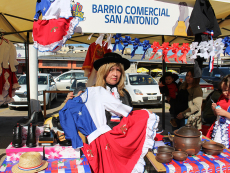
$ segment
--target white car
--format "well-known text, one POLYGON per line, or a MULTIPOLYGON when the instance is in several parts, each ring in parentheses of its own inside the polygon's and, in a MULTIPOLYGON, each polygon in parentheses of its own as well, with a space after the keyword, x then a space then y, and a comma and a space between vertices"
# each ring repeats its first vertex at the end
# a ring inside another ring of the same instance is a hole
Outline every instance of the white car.
POLYGON ((150 75, 142 73, 126 73, 125 89, 128 91, 131 97, 133 105, 144 105, 161 104, 161 102, 162 96, 160 92, 158 83, 153 79, 150 75))
MULTIPOLYGON (((27 101, 27 90, 26 75, 21 75, 18 81, 18 82, 21 87, 19 90, 16 90, 15 95, 13 98, 14 100, 14 102, 8 104, 9 108, 9 109, 13 109, 13 107, 17 108, 18 107, 26 107, 28 106, 27 101)), ((44 73, 39 73, 38 76, 38 101, 39 101, 41 106, 45 105, 44 104, 43 96, 43 92, 44 90, 49 91, 56 91, 57 89, 57 88, 53 79, 52 75, 44 73)), ((50 108, 51 106, 51 101, 52 101, 57 99, 57 93, 46 93, 46 104, 47 108, 50 108)))
POLYGON ((70 89, 66 89, 66 87, 70 87, 74 79, 80 77, 84 77, 84 71, 82 70, 71 70, 69 71, 64 73, 55 78, 54 80, 56 84, 57 88, 57 90, 63 90, 68 91, 70 89))

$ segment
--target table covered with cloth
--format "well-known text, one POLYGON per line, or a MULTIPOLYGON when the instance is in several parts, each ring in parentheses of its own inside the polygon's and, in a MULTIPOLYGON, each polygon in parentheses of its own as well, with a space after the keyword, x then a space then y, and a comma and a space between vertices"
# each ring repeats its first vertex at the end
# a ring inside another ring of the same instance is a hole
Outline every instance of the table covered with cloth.
MULTIPOLYGON (((173 159, 170 163, 165 163, 161 164, 155 160, 155 153, 151 160, 150 158, 152 164, 158 172, 162 172, 173 173, 201 173, 225 173, 230 172, 230 150, 226 149, 224 149, 224 151, 219 155, 210 155, 206 154, 201 150, 198 154, 193 156, 189 156, 185 161, 177 161, 173 159)), ((205 141, 209 141, 210 140, 203 136, 202 141, 207 140, 205 141)), ((150 153, 148 153, 146 157, 151 158, 150 153)))
MULTIPOLYGON (((64 158, 58 159, 48 159, 48 167, 44 170, 38 173, 91 173, 90 167, 88 162, 85 156, 82 156, 84 157, 73 159, 74 158, 69 159, 71 158, 62 159, 64 158)), ((0 173, 12 173, 11 169, 12 169, 13 166, 19 162, 17 160, 16 162, 8 161, 4 160, 1 166, 0 167, 0 173)))

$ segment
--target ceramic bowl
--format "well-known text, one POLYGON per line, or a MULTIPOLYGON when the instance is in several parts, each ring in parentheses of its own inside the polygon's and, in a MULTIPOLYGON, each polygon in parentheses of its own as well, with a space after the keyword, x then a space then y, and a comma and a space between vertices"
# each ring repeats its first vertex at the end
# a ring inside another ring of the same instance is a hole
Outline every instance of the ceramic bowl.
POLYGON ((158 154, 160 152, 171 153, 176 150, 172 147, 168 146, 159 146, 157 149, 158 154))
POLYGON ((173 157, 171 153, 160 152, 156 154, 156 160, 161 163, 168 163, 172 161, 173 157))
POLYGON ((183 161, 187 159, 188 155, 186 152, 182 151, 174 151, 173 153, 172 151, 173 159, 174 159, 178 161, 183 161))
POLYGON ((226 148, 221 144, 213 142, 206 142, 202 144, 202 148, 203 150, 206 154, 215 155, 219 155, 222 151, 223 153, 223 149, 226 148))

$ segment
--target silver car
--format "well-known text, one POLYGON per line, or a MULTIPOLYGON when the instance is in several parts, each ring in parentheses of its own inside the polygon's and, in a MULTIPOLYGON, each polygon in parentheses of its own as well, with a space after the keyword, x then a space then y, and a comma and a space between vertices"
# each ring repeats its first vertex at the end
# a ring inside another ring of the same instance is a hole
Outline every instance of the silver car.
POLYGON ((74 79, 80 77, 84 77, 84 71, 82 70, 71 70, 69 71, 64 73, 55 78, 54 80, 56 84, 57 88, 57 90, 64 90, 66 91, 70 89, 66 89, 66 87, 70 87, 74 79))

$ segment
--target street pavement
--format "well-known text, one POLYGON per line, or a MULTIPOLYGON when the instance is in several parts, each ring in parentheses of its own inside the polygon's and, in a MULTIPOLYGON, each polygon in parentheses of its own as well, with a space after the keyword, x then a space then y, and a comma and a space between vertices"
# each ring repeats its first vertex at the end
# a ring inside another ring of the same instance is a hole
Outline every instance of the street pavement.
MULTIPOLYGON (((28 111, 27 108, 18 108, 14 110, 9 110, 8 106, 0 106, 0 166, 6 157, 5 149, 6 149, 8 145, 12 142, 13 134, 13 128, 16 123, 20 120, 28 115, 28 111)), ((59 110, 64 106, 64 101, 66 97, 66 94, 59 94, 58 96, 58 100, 54 102, 52 102, 51 109, 47 110, 46 109, 47 118, 52 116, 56 114, 58 114, 59 110)), ((162 108, 159 108, 155 106, 151 106, 150 105, 146 106, 134 106, 134 110, 145 109, 147 109, 152 112, 156 113, 160 118, 159 126, 158 127, 159 131, 163 130, 162 129, 162 108)), ((167 103, 165 106, 166 107, 165 112, 165 129, 162 134, 168 134, 168 132, 172 132, 172 128, 169 122, 170 121, 169 106, 167 103)))

